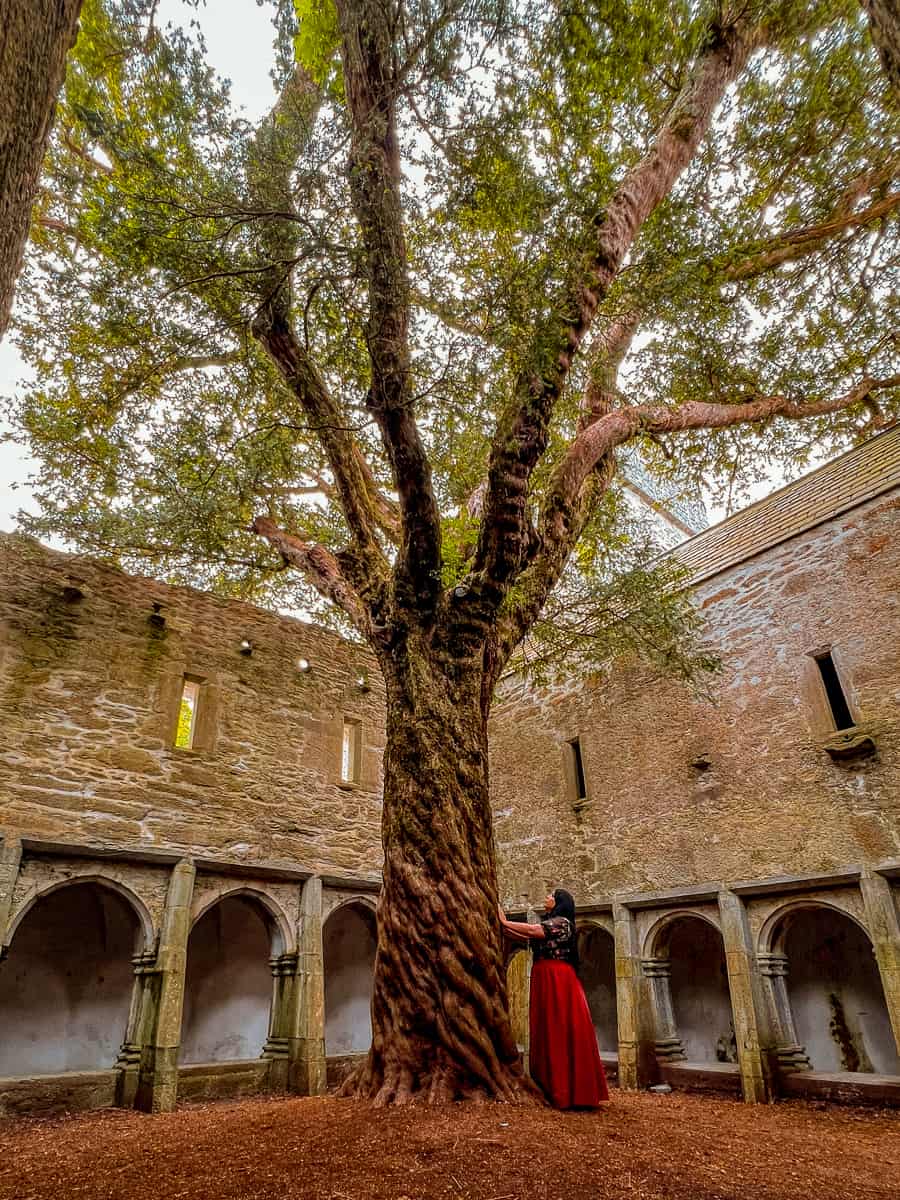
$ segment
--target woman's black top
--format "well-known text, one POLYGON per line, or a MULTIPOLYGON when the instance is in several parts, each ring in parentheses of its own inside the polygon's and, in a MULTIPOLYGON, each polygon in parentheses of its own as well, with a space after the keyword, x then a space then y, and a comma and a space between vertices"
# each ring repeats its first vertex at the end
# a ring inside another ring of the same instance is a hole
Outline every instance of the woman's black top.
POLYGON ((544 939, 533 939, 531 943, 534 960, 549 959, 567 962, 574 966, 577 962, 577 948, 575 944, 574 927, 567 917, 555 916, 540 920, 544 933, 544 939))

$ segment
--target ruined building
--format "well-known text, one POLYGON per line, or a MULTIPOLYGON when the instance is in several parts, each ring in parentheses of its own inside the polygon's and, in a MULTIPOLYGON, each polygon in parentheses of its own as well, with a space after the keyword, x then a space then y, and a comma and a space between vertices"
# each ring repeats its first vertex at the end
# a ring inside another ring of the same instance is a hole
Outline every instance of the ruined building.
MULTIPOLYGON (((0 538, 0 946, 0 1113, 123 1104, 161 1110, 180 1097, 235 1096, 260 1089, 318 1092, 366 1047, 378 872, 383 700, 376 668, 366 652, 312 626, 245 605, 143 579, 12 536, 0 538)), ((741 1092, 749 1101, 793 1093, 900 1098, 900 427, 894 428, 679 547, 725 671, 710 701, 625 662, 593 677, 535 690, 514 677, 505 682, 492 717, 492 771, 502 891, 507 906, 522 913, 553 884, 569 885, 579 902, 584 978, 603 1056, 627 1088, 658 1081, 741 1092)), ((510 963, 511 1007, 525 1044, 528 963, 519 953, 510 963)))

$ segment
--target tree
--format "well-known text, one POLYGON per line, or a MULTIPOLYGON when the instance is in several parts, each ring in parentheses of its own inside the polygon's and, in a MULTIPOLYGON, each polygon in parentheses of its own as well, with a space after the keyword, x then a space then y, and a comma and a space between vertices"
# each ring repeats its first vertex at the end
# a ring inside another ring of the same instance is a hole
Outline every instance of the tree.
POLYGON ((767 461, 796 465, 822 444, 861 438, 898 415, 895 303, 888 276, 897 252, 897 129, 861 8, 847 0, 721 3, 445 0, 302 0, 276 11, 278 101, 257 129, 234 117, 197 41, 175 30, 145 32, 145 5, 87 2, 39 218, 19 337, 38 374, 35 388, 12 402, 12 415, 41 464, 35 533, 58 531, 82 547, 255 599, 292 594, 326 604, 378 657, 387 699, 383 834, 385 860, 374 990, 372 1051, 351 1087, 381 1102, 527 1096, 506 1014, 488 778, 487 723, 494 686, 515 651, 545 627, 563 650, 588 662, 625 646, 690 674, 692 617, 671 570, 648 563, 645 543, 629 532, 615 478, 616 449, 633 444, 652 470, 735 492, 767 461), (566 609, 579 641, 559 633, 566 609))
POLYGON ((82 0, 0 0, 0 181, 0 338, 5 333, 9 319, 15 282, 21 264, 39 172, 49 134, 55 100, 63 79, 67 52, 74 43, 82 0))

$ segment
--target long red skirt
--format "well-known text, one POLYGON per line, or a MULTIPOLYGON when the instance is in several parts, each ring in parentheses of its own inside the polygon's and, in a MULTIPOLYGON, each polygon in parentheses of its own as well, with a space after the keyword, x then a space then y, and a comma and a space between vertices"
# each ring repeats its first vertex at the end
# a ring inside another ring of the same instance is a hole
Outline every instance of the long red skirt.
POLYGON ((599 1055, 594 1027, 583 988, 572 965, 558 960, 542 959, 533 963, 530 993, 530 1035, 529 1058, 530 1074, 557 1109, 595 1108, 609 1098, 605 1073, 599 1055))

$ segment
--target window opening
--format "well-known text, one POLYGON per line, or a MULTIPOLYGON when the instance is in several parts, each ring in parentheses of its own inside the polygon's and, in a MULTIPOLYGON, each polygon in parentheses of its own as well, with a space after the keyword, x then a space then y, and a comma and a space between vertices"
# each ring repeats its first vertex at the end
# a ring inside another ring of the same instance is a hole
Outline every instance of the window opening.
POLYGON ((183 682, 175 741, 176 748, 189 749, 193 747, 194 737, 197 725, 197 718, 199 705, 200 685, 198 681, 185 678, 183 682))
POLYGON ((575 802, 584 801, 587 797, 586 784, 580 739, 576 737, 569 741, 572 763, 575 794, 574 798, 575 802))
POLYGON ((843 730, 851 727, 855 724, 830 651, 814 657, 819 670, 835 724, 836 730, 843 730))
POLYGON ((354 783, 358 781, 361 737, 361 725, 359 721, 345 719, 343 724, 342 739, 341 774, 341 781, 345 783, 354 783))

